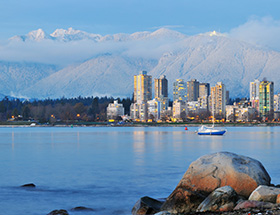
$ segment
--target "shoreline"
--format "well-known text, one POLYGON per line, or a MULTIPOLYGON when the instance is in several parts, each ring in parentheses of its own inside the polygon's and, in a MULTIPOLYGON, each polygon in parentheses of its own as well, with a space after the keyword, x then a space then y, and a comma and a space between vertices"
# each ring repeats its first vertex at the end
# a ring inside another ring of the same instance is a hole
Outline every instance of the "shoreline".
MULTIPOLYGON (((101 123, 77 123, 77 122, 61 124, 42 124, 30 125, 35 122, 15 122, 13 123, 2 123, 0 124, 0 128, 13 127, 199 127, 203 125, 210 126, 213 124, 211 123, 137 123, 115 124, 103 122, 101 123)), ((215 127, 276 127, 280 126, 280 123, 276 122, 278 123, 217 123, 216 122, 215 127)))

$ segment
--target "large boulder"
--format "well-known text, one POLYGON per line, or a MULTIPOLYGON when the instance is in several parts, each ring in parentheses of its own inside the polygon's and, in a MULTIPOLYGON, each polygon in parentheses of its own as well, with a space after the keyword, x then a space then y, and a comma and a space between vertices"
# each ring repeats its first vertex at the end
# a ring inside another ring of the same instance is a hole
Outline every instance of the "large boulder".
POLYGON ((277 195, 279 195, 280 193, 280 188, 267 186, 260 185, 252 192, 249 198, 249 200, 261 201, 266 202, 276 203, 277 199, 277 195))
POLYGON ((280 204, 280 194, 278 194, 276 200, 276 204, 280 204))
POLYGON ((201 157, 192 163, 175 189, 167 199, 160 210, 163 210, 173 212, 187 213, 191 211, 195 211, 199 204, 204 200, 203 196, 206 197, 217 188, 225 186, 230 186, 235 190, 237 194, 248 198, 252 191, 260 185, 270 185, 270 177, 261 163, 254 159, 228 152, 220 152, 201 157))
POLYGON ((135 215, 141 215, 154 214, 160 211, 161 205, 162 207, 163 202, 157 200, 149 197, 147 196, 141 198, 137 201, 132 209, 132 214, 135 215))
POLYGON ((197 212, 207 212, 205 211, 217 212, 232 211, 235 206, 238 199, 238 196, 236 192, 229 186, 225 186, 225 187, 218 188, 214 191, 201 203, 197 209, 197 212))

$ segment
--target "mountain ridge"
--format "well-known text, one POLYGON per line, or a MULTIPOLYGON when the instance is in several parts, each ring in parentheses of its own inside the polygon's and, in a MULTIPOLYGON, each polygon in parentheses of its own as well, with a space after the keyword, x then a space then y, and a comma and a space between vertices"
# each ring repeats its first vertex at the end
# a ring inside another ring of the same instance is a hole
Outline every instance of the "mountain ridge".
MULTIPOLYGON (((43 43, 53 38, 59 43, 67 44, 72 41, 85 41, 89 34, 95 39, 89 48, 97 51, 82 62, 67 66, 61 69, 53 70, 48 74, 48 68, 42 67, 42 75, 32 81, 28 79, 31 85, 17 85, 23 88, 14 87, 12 92, 31 98, 52 98, 101 95, 126 97, 132 95, 133 89, 133 77, 141 70, 145 70, 156 79, 161 75, 166 75, 169 82, 169 96, 172 100, 172 84, 176 79, 181 78, 187 81, 194 78, 201 82, 209 82, 213 87, 218 81, 222 81, 230 92, 230 97, 243 97, 249 95, 249 82, 257 78, 261 80, 266 77, 267 79, 275 82, 275 92, 279 92, 280 74, 280 53, 230 38, 227 34, 223 34, 214 31, 192 36, 188 36, 176 31, 165 29, 159 29, 153 32, 136 32, 132 34, 120 34, 100 36, 69 28, 70 29, 58 29, 49 35, 40 29, 31 33, 29 43, 43 43), (103 44, 106 48, 102 49, 103 44)), ((41 72, 35 69, 34 75, 41 72)), ((18 83, 16 76, 11 78, 18 83)), ((25 69, 21 74, 23 81, 25 69)), ((4 72, 0 69, 0 75, 4 72)))

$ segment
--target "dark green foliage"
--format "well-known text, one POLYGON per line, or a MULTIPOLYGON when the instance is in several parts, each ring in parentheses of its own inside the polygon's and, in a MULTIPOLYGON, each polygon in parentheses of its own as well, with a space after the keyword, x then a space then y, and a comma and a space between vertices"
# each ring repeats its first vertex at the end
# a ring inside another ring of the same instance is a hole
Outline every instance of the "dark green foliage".
MULTIPOLYGON (((89 122, 102 121, 106 121, 106 109, 109 103, 113 102, 115 98, 109 97, 90 97, 82 98, 84 97, 71 98, 51 99, 27 101, 23 101, 16 99, 11 100, 6 97, 0 102, 0 121, 5 121, 13 116, 15 117, 15 120, 34 120, 43 123, 50 122, 48 123, 61 122, 88 121, 89 122), (16 117, 21 114, 22 118, 16 117)), ((123 103, 125 109, 125 113, 128 114, 129 110, 132 100, 129 98, 123 99, 117 98, 118 102, 123 103)))

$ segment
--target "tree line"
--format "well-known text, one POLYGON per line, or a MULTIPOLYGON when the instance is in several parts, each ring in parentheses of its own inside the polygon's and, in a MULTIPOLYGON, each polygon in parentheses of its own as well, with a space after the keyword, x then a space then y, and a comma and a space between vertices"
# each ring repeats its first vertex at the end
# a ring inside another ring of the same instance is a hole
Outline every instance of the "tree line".
POLYGON ((118 102, 123 104, 125 110, 125 114, 129 114, 129 111, 132 100, 131 98, 119 98, 115 99, 112 97, 89 97, 67 98, 54 99, 36 100, 29 101, 25 100, 15 99, 10 99, 6 96, 0 103, 0 121, 21 121, 33 120, 42 123, 47 123, 64 122, 80 121, 91 122, 106 121, 107 117, 106 113, 106 109, 109 103, 111 103, 115 100, 118 100, 118 102))

